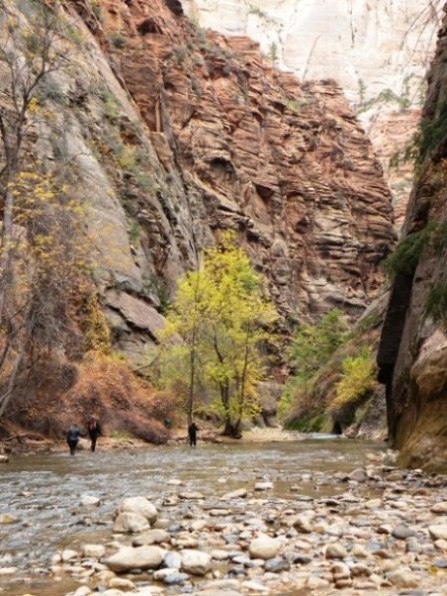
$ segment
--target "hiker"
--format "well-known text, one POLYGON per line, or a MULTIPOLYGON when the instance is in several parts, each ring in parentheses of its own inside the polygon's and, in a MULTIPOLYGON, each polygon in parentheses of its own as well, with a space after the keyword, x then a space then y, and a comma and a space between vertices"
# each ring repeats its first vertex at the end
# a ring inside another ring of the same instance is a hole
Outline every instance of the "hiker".
POLYGON ((70 455, 75 456, 75 450, 82 433, 78 426, 76 424, 72 424, 69 429, 66 436, 66 440, 70 451, 70 455))
POLYGON ((188 428, 188 432, 189 442, 190 446, 196 446, 197 440, 197 431, 199 431, 199 429, 195 423, 196 422, 192 422, 189 426, 188 428))
POLYGON ((91 451, 95 453, 97 438, 102 434, 101 429, 99 423, 95 417, 92 417, 89 422, 87 426, 88 434, 90 438, 91 444, 91 451))

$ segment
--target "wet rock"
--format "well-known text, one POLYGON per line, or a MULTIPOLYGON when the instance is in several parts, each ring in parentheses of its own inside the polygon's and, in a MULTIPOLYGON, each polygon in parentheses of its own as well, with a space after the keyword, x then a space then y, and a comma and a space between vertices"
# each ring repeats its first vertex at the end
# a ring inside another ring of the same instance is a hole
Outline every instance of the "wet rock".
POLYGON ((162 529, 151 529, 134 538, 132 542, 133 546, 139 546, 155 544, 166 543, 170 542, 171 538, 169 533, 162 529))
POLYGON ((123 512, 118 515, 115 521, 113 528, 113 532, 124 533, 137 533, 142 532, 146 530, 150 527, 148 520, 140 514, 131 512, 123 512))
POLYGON ((273 483, 271 482, 266 482, 259 482, 255 484, 254 489, 256 491, 264 491, 273 489, 273 483))
POLYGON ((258 558, 266 560, 275 557, 278 553, 281 547, 281 543, 278 539, 272 538, 266 535, 261 535, 252 541, 249 546, 249 553, 252 558, 258 558))
POLYGON ((253 580, 249 580, 242 583, 242 587, 247 590, 258 593, 269 593, 270 589, 259 582, 253 580))
POLYGON ((181 554, 181 567, 184 571, 193 575, 204 576, 211 568, 211 558, 209 554, 201 551, 196 550, 184 549, 181 554))
POLYGON ((86 506, 100 506, 101 500, 100 502, 100 498, 94 496, 86 495, 82 495, 81 498, 81 505, 86 506))
POLYGON ((181 568, 182 561, 182 557, 181 556, 178 552, 174 551, 167 551, 164 557, 163 561, 163 565, 168 568, 179 569, 181 568))
POLYGON ((420 582, 419 577, 415 574, 408 568, 401 568, 387 574, 387 578, 394 586, 402 588, 415 588, 419 586, 420 582))
POLYGON ((245 489, 238 489, 224 495, 221 499, 226 500, 237 498, 243 498, 247 497, 248 493, 249 492, 245 489))
POLYGON ((19 568, 15 567, 11 566, 12 567, 4 567, 0 568, 0 575, 3 576, 14 575, 17 573, 18 569, 19 568))
POLYGON ((95 544, 85 544, 82 548, 82 553, 84 557, 99 559, 105 555, 106 550, 103 545, 95 544))
POLYGON ((343 559, 347 557, 347 552, 345 548, 339 543, 332 543, 326 546, 325 555, 326 559, 343 559))
POLYGON ((6 513, 4 514, 0 514, 0 524, 3 525, 13 524, 19 522, 17 521, 21 521, 16 516, 6 513))
POLYGON ((108 583, 108 587, 110 588, 127 591, 128 590, 133 590, 137 587, 136 586, 132 581, 124 578, 118 578, 116 577, 111 579, 108 583))
POLYGON ((230 557, 230 553, 229 552, 224 550, 223 550, 216 549, 212 550, 210 554, 212 558, 213 559, 223 561, 221 560, 226 560, 230 557))
POLYGON ((347 479, 350 480, 361 483, 365 482, 368 478, 367 473, 364 468, 359 468, 351 472, 347 477, 347 479))
POLYGON ((415 536, 416 532, 412 529, 406 526, 401 525, 393 529, 391 533, 393 537, 398 539, 405 540, 410 537, 415 536))
POLYGON ((179 493, 178 497, 183 500, 199 500, 204 498, 203 494, 199 492, 181 492, 183 493, 179 493))
POLYGON ((4 454, 0 454, 0 464, 8 463, 9 462, 9 458, 8 456, 4 454))
POLYGON ((436 503, 431 507, 430 511, 437 514, 443 514, 447 513, 447 501, 443 501, 443 502, 436 503))
POLYGON ((146 519, 151 524, 155 522, 158 513, 156 508, 147 498, 140 496, 135 497, 130 497, 123 500, 118 509, 118 513, 128 512, 140 515, 146 519))
POLYGON ((290 564, 288 560, 283 557, 275 557, 275 558, 267 560, 265 564, 264 568, 266 572, 279 573, 283 571, 286 571, 290 569, 290 564))
POLYGON ((447 540, 447 524, 442 524, 438 525, 433 525, 428 528, 430 536, 432 537, 432 539, 436 540, 440 539, 447 540))
POLYGON ((64 562, 70 561, 77 558, 79 556, 77 551, 70 549, 66 549, 62 551, 61 556, 61 560, 64 562))
POLYGON ((115 554, 103 560, 103 563, 110 569, 118 573, 132 570, 133 569, 155 569, 160 567, 164 557, 165 551, 158 547, 154 546, 142 546, 140 547, 123 547, 115 554))

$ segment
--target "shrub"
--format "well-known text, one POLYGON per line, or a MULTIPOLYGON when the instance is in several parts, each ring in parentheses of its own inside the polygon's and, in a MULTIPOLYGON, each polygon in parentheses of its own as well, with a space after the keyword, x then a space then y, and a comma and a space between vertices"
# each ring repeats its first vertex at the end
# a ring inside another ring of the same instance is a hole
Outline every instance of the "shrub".
POLYGON ((415 271, 422 253, 429 240, 434 227, 432 224, 427 224, 422 230, 410 234, 401 240, 392 254, 388 256, 385 262, 385 269, 389 277, 393 278, 398 274, 412 276, 415 271))
POLYGON ((343 371, 341 380, 335 386, 337 395, 332 405, 336 407, 345 406, 346 404, 357 405, 364 399, 370 397, 373 393, 377 385, 375 365, 371 352, 368 348, 363 348, 360 352, 358 356, 349 356, 343 361, 342 366, 343 371))
POLYGON ((426 308, 426 313, 432 317, 434 321, 441 324, 445 328, 447 328, 447 285, 442 283, 438 283, 431 288, 427 301, 426 308))

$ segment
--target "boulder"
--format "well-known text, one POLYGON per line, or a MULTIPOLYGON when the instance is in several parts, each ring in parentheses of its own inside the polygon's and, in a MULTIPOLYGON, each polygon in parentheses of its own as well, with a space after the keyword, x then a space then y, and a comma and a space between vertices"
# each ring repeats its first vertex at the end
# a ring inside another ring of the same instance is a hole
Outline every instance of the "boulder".
POLYGON ((113 528, 114 532, 125 533, 137 533, 142 532, 146 530, 150 527, 149 523, 147 519, 141 515, 137 513, 127 512, 123 512, 118 515, 115 521, 113 528))
POLYGON ((164 557, 165 551, 157 546, 143 546, 139 547, 122 547, 118 552, 102 561, 108 568, 115 572, 120 573, 126 572, 135 569, 157 569, 161 564, 164 557))
POLYGON ((249 548, 250 557, 255 558, 263 559, 265 560, 273 558, 277 555, 281 547, 281 544, 279 540, 266 535, 260 535, 250 543, 249 548))
POLYGON ((135 497, 130 497, 123 500, 118 509, 119 513, 123 512, 127 512, 136 513, 142 516, 148 520, 150 524, 153 524, 157 518, 157 510, 155 506, 146 498, 141 496, 135 497))
POLYGON ((211 568, 211 558, 209 554, 198 550, 186 549, 182 551, 181 556, 182 558, 181 567, 184 571, 193 575, 204 576, 211 568))

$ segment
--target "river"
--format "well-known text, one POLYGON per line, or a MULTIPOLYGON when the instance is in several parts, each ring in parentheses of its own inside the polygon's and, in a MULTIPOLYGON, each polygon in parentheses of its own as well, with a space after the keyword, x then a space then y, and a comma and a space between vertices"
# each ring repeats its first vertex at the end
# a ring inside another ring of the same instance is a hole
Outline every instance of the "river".
MULTIPOLYGON (((257 481, 271 481, 274 487, 269 493, 272 498, 296 500, 338 494, 347 488, 334 480, 334 473, 348 472, 364 464, 366 453, 384 451, 384 444, 323 437, 296 441, 269 443, 201 444, 194 450, 183 444, 127 450, 101 451, 101 445, 96 453, 82 451, 72 458, 66 453, 10 457, 10 462, 1 467, 1 493, 0 514, 8 513, 18 519, 17 523, 0 525, 1 566, 19 568, 13 577, 0 575, 0 588, 10 596, 36 590, 39 596, 64 594, 75 585, 68 580, 57 586, 47 573, 54 552, 66 548, 77 548, 82 543, 100 541, 111 535, 112 515, 118 502, 124 497, 144 495, 157 505, 179 488, 166 484, 171 478, 182 481, 182 491, 200 491, 206 499, 213 499, 242 486, 251 490, 257 481), (87 507, 81 504, 83 494, 101 498, 101 507, 87 507), (24 590, 22 581, 29 587, 24 590)), ((179 505, 183 515, 188 504, 179 505)))

